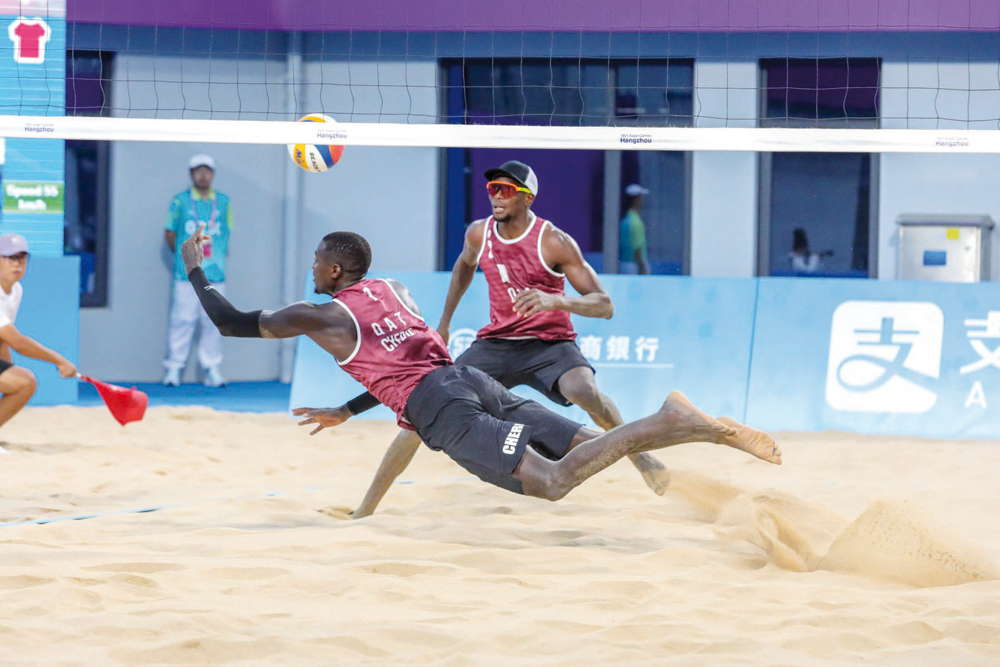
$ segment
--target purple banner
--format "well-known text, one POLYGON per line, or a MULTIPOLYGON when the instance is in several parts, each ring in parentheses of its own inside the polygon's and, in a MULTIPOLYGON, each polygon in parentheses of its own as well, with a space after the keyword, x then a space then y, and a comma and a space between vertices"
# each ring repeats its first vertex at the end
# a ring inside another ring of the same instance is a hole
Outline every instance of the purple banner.
POLYGON ((723 32, 1000 31, 1000 8, 996 0, 722 0, 511 0, 501 3, 482 3, 465 0, 369 0, 362 2, 322 0, 74 0, 68 4, 68 20, 72 22, 151 26, 290 31, 344 31, 599 32, 723 32))

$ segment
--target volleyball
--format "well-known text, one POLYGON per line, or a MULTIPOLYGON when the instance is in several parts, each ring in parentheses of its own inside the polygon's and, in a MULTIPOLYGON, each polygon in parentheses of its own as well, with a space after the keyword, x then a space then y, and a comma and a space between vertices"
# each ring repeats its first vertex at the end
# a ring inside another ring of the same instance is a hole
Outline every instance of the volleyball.
MULTIPOLYGON (((296 165, 308 172, 313 173, 325 172, 336 164, 342 156, 344 151, 344 145, 310 144, 288 144, 287 148, 290 156, 296 165)), ((334 118, 321 114, 309 114, 299 119, 299 122, 335 123, 334 118)))

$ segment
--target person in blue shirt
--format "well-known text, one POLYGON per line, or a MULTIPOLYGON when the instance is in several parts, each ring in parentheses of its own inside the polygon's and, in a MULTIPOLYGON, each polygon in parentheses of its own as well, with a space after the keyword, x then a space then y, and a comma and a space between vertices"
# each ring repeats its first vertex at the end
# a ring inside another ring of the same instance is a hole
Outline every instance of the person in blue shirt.
POLYGON ((222 336, 206 315, 188 279, 180 251, 181 244, 193 234, 201 224, 207 225, 204 233, 212 239, 205 244, 205 258, 202 266, 208 279, 221 294, 225 294, 225 272, 232 222, 232 208, 228 196, 211 188, 215 174, 214 160, 208 155, 200 154, 192 157, 188 163, 192 187, 174 197, 170 205, 165 227, 165 242, 174 254, 173 290, 168 330, 168 353, 164 363, 166 369, 163 385, 178 386, 189 354, 191 344, 197 325, 201 323, 198 351, 199 362, 204 371, 204 385, 211 387, 220 387, 226 384, 218 369, 223 361, 222 336))
POLYGON ((621 222, 619 234, 619 273, 636 274, 649 274, 645 226, 640 216, 644 195, 649 194, 649 190, 638 184, 630 184, 625 191, 626 197, 627 211, 621 222))

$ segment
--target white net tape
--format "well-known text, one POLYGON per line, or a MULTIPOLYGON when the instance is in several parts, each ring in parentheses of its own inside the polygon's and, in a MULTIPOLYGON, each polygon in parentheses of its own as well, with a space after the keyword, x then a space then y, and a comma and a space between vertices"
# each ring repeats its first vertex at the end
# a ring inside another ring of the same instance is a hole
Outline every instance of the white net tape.
POLYGON ((258 144, 331 144, 335 145, 547 149, 590 149, 613 150, 912 153, 1000 153, 1000 132, 985 130, 956 131, 934 130, 892 130, 800 128, 678 128, 560 127, 479 125, 415 125, 396 123, 349 123, 327 124, 280 121, 239 121, 29 116, 0 116, 0 136, 15 138, 39 138, 258 144))

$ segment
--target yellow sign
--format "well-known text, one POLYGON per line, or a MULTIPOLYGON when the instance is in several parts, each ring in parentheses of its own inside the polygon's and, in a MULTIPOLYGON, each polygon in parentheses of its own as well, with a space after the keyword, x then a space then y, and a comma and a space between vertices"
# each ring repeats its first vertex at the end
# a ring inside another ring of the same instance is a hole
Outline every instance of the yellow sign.
POLYGON ((960 236, 960 228, 947 228, 946 232, 946 236, 947 240, 959 240, 960 236))

